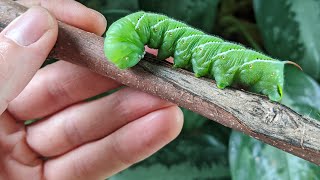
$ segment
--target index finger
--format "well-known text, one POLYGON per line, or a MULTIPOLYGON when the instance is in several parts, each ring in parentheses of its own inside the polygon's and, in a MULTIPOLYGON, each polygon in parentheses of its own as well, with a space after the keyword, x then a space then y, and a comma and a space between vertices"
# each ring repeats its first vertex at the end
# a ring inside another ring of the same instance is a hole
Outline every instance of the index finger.
POLYGON ((66 23, 89 32, 92 32, 98 35, 102 35, 106 28, 107 22, 104 16, 100 13, 92 9, 88 8, 80 3, 76 1, 70 0, 57 0, 53 1, 41 0, 20 0, 16 1, 23 5, 30 7, 35 5, 39 5, 49 10, 57 19, 66 23))

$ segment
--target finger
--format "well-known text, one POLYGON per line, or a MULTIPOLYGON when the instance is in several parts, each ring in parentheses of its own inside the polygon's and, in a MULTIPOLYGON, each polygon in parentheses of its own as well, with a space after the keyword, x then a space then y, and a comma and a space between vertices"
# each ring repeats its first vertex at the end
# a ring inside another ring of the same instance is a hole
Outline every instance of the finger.
POLYGON ((38 72, 22 92, 9 105, 8 110, 15 118, 23 120, 41 118, 54 113, 70 105, 112 89, 119 87, 120 84, 110 79, 97 74, 85 68, 62 61, 60 61, 47 66, 38 71, 38 72))
POLYGON ((6 111, 0 115, 0 162, 0 179, 17 179, 21 179, 22 175, 26 177, 34 177, 38 175, 34 174, 41 172, 42 161, 36 153, 30 149, 26 142, 26 133, 23 127, 25 127, 23 123, 17 123, 13 117, 6 111), (3 177, 6 175, 10 175, 10 177, 3 177))
POLYGON ((7 111, 3 112, 5 113, 0 114, 0 137, 5 137, 9 135, 19 131, 23 129, 25 127, 21 124, 23 123, 17 123, 7 111))
POLYGON ((42 122, 29 126, 27 130, 27 142, 34 150, 43 156, 47 157, 60 155, 82 144, 102 138, 112 133, 126 124, 151 112, 174 105, 170 103, 148 94, 135 90, 129 88, 125 88, 118 91, 110 96, 94 101, 77 105, 64 110, 42 122))
MULTIPOLYGON (((147 46, 145 46, 145 51, 147 51, 147 52, 156 56, 157 56, 158 52, 158 51, 159 50, 150 48, 147 46)), ((173 57, 170 57, 165 60, 171 63, 173 63, 173 57)))
POLYGON ((82 146, 59 157, 47 161, 44 165, 44 176, 48 179, 103 179, 112 175, 128 167, 133 164, 146 158, 158 150, 177 136, 182 127, 183 116, 181 110, 176 106, 171 106, 166 108, 153 112, 134 121, 128 124, 112 134, 102 139, 82 146))
POLYGON ((48 9, 57 19, 73 26, 77 27, 86 31, 92 32, 99 35, 102 35, 106 28, 107 22, 104 16, 100 13, 92 9, 88 8, 80 3, 76 1, 72 0, 56 0, 52 1, 44 0, 31 0, 33 1, 25 0, 21 0, 17 1, 24 5, 28 6, 39 5, 48 9))
POLYGON ((25 139, 26 135, 24 129, 24 123, 17 123, 13 117, 6 111, 0 115, 0 146, 1 144, 0 153, 0 158, 2 161, 5 156, 8 156, 6 162, 0 162, 6 164, 13 167, 14 166, 19 163, 23 164, 24 166, 18 168, 29 166, 33 167, 37 165, 40 165, 42 161, 39 158, 38 154, 31 150, 27 144, 25 139), (14 165, 9 162, 12 160, 16 163, 14 165), (29 156, 25 156, 26 153, 29 156))
POLYGON ((16 2, 23 5, 27 7, 36 6, 40 6, 41 5, 40 1, 42 0, 17 0, 16 2))
POLYGON ((9 102, 17 96, 27 84, 46 58, 56 41, 58 32, 56 20, 44 9, 39 7, 34 7, 8 25, 0 34, 0 114, 5 110, 9 102))

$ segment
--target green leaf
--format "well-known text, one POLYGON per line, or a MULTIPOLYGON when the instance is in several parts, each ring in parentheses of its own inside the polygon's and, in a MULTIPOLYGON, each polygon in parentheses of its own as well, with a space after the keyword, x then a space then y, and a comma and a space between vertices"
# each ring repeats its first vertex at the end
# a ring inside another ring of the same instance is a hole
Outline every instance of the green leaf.
POLYGON ((183 179, 187 180, 200 179, 229 179, 230 175, 227 158, 227 148, 217 141, 214 138, 202 135, 197 136, 193 135, 194 137, 182 136, 149 158, 118 174, 109 179, 114 180, 128 180, 126 179, 135 180, 146 179, 150 180, 155 179, 183 179))
POLYGON ((81 0, 80 2, 91 8, 96 10, 102 13, 106 18, 108 22, 108 25, 112 24, 115 21, 122 17, 139 10, 139 4, 138 0, 103 0, 105 1, 97 0, 81 0))
POLYGON ((183 112, 185 118, 183 126, 184 131, 188 132, 201 127, 205 124, 208 119, 198 114, 184 108, 181 108, 181 109, 183 112))
POLYGON ((139 0, 140 6, 143 10, 161 13, 163 13, 171 17, 184 21, 190 25, 201 29, 207 32, 211 32, 214 26, 215 18, 218 4, 219 0, 203 0, 199 1, 189 0, 178 0, 174 1, 168 0, 139 0))
POLYGON ((289 66, 285 66, 285 74, 284 95, 281 103, 291 108, 297 112, 304 115, 320 120, 320 87, 318 83, 300 70, 295 67, 289 66))
POLYGON ((320 25, 319 21, 320 17, 320 1, 316 0, 261 0, 254 0, 254 9, 257 22, 262 34, 267 51, 274 56, 283 60, 289 60, 297 62, 304 70, 307 74, 320 81, 320 25))
POLYGON ((139 5, 138 0, 116 0, 118 1, 110 0, 103 0, 105 1, 97 0, 82 0, 78 1, 80 2, 91 8, 95 9, 96 10, 102 10, 107 9, 109 10, 124 9, 132 11, 136 11, 137 10, 139 5))
POLYGON ((229 142, 229 138, 231 131, 229 128, 224 127, 224 126, 213 121, 198 114, 184 108, 181 108, 183 112, 185 119, 184 117, 184 122, 182 134, 207 134, 208 136, 212 136, 216 139, 221 142, 226 146, 227 146, 229 142))
POLYGON ((186 180, 203 179, 210 179, 214 180, 219 179, 230 179, 230 174, 227 155, 228 155, 228 140, 224 139, 229 136, 230 131, 229 129, 207 119, 190 111, 184 110, 185 116, 187 112, 186 120, 190 123, 197 120, 204 121, 203 125, 198 125, 192 129, 188 129, 184 128, 181 134, 172 142, 158 152, 147 159, 114 176, 109 179, 114 180, 124 180, 146 179, 150 180, 155 179, 163 179, 178 180, 182 179, 186 180))
POLYGON ((269 180, 300 180, 305 179, 316 180, 320 179, 320 168, 313 164, 300 158, 280 150, 272 146, 268 145, 241 133, 234 131, 230 138, 229 150, 229 154, 232 178, 234 180, 246 180, 250 179, 269 180))

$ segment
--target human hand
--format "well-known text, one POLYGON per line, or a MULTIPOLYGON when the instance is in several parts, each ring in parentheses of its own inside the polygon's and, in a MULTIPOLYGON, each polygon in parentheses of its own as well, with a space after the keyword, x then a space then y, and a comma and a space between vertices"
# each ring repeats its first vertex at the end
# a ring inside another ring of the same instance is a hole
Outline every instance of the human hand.
POLYGON ((38 70, 55 43, 58 31, 57 22, 55 18, 77 27, 100 35, 104 32, 106 25, 105 18, 98 13, 83 6, 75 1, 67 0, 57 1, 20 1, 29 5, 38 4, 48 9, 51 13, 40 7, 33 7, 26 13, 12 23, 0 33, 0 179, 94 179, 103 179, 112 175, 147 157, 175 138, 181 129, 183 121, 183 115, 176 105, 147 94, 128 88, 124 88, 106 97, 94 101, 86 102, 85 99, 115 88, 122 86, 112 80, 94 73, 84 68, 62 61, 57 62, 38 70), (26 119, 44 118, 38 122, 27 126, 23 125, 26 119))

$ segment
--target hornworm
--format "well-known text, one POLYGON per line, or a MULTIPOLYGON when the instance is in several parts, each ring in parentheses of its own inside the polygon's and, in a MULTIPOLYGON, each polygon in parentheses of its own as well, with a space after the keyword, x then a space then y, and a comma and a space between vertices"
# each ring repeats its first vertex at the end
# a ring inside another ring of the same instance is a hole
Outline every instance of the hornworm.
POLYGON ((299 66, 290 61, 280 61, 267 56, 261 53, 248 49, 241 45, 225 41, 219 37, 208 35, 181 22, 170 18, 164 15, 140 11, 129 15, 120 19, 112 24, 107 31, 104 46, 104 51, 107 59, 121 69, 129 68, 137 64, 143 57, 145 53, 144 45, 148 47, 158 49, 158 58, 163 60, 171 56, 174 56, 174 67, 181 68, 192 69, 196 77, 207 76, 214 78, 218 88, 222 89, 228 86, 235 85, 246 87, 249 91, 266 95, 273 101, 280 101, 282 97, 282 93, 284 81, 284 65, 290 63, 299 66))

